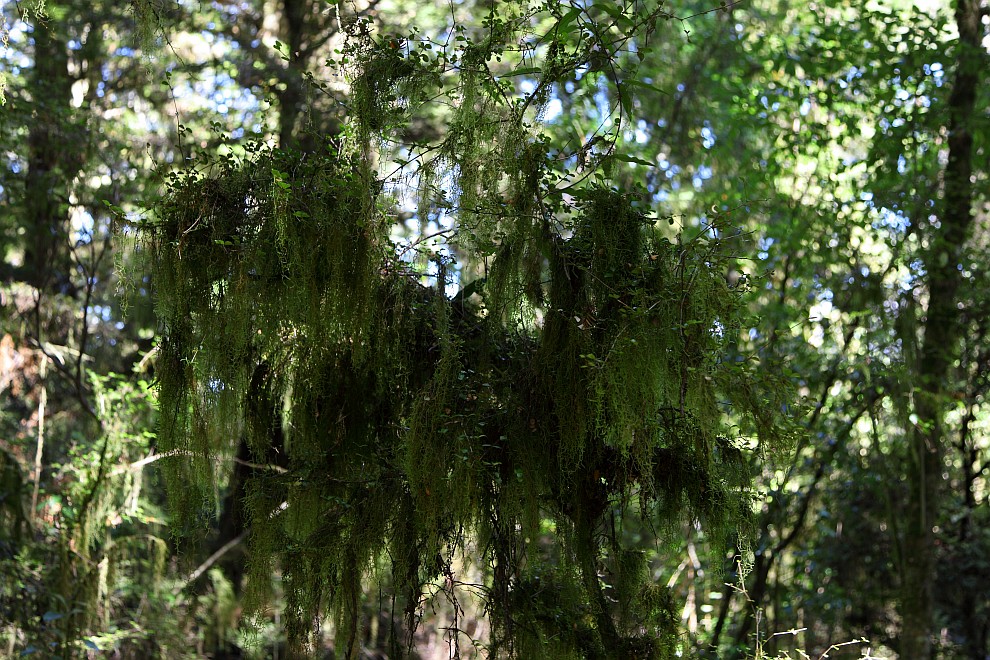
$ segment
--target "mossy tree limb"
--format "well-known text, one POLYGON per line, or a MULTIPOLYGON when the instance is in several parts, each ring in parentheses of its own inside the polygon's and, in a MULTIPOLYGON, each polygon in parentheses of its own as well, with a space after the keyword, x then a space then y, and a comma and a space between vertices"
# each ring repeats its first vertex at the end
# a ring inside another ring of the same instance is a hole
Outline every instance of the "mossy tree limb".
MULTIPOLYGON (((464 71, 453 126, 421 181, 448 188, 421 199, 423 217, 436 217, 437 203, 453 214, 449 254, 476 255, 487 276, 459 283, 462 294, 446 295, 448 255, 436 254, 431 282, 390 238, 396 212, 374 170, 373 139, 410 104, 425 79, 422 69, 385 45, 365 42, 356 51, 370 60, 356 80, 353 128, 318 152, 301 155, 256 147, 243 159, 217 159, 204 170, 176 174, 146 233, 164 334, 159 372, 162 411, 161 450, 173 454, 166 465, 181 529, 212 513, 218 465, 245 436, 257 469, 245 476, 246 515, 251 529, 250 583, 257 604, 263 603, 272 570, 282 570, 289 641, 304 648, 316 621, 328 610, 336 623, 338 648, 347 654, 358 647, 362 587, 385 562, 410 641, 429 583, 452 576, 455 555, 472 547, 490 570, 484 596, 492 625, 491 653, 536 658, 551 646, 564 657, 604 656, 619 647, 638 657, 671 657, 677 640, 671 602, 651 584, 620 537, 601 533, 614 516, 639 517, 660 530, 693 520, 716 540, 727 541, 750 513, 749 477, 737 428, 753 429, 762 447, 785 438, 778 387, 744 360, 729 356, 733 336, 740 331, 745 289, 730 287, 723 274, 732 245, 704 235, 672 242, 628 194, 601 183, 555 187, 546 145, 531 135, 524 117, 498 105, 502 89, 485 76, 485 53, 464 52, 479 68, 464 71)), ((497 51, 491 39, 474 47, 497 51)))

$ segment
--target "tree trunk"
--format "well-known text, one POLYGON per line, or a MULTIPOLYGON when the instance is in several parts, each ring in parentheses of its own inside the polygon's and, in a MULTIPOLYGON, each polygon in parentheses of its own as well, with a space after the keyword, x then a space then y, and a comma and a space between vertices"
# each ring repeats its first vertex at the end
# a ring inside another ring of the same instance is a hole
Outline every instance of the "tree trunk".
POLYGON ((73 134, 69 125, 72 108, 72 82, 68 69, 68 52, 65 44, 56 33, 50 19, 38 17, 34 20, 33 35, 35 48, 33 68, 29 80, 31 99, 34 115, 28 134, 28 165, 25 181, 25 221, 28 233, 24 262, 27 281, 38 289, 66 293, 71 279, 67 229, 68 221, 67 187, 82 161, 83 142, 73 134))
POLYGON ((944 174, 944 200, 939 226, 932 235, 926 261, 929 297, 922 350, 918 365, 915 392, 915 412, 917 419, 910 431, 910 454, 907 464, 907 477, 910 490, 903 542, 904 558, 900 612, 902 620, 900 656, 904 658, 930 658, 932 652, 936 549, 935 529, 942 490, 945 394, 962 329, 956 298, 963 277, 957 265, 973 221, 972 204, 972 139, 971 124, 983 58, 981 48, 980 0, 956 0, 955 14, 959 35, 958 58, 954 84, 949 100, 948 161, 944 174))
POLYGON ((307 32, 306 17, 311 8, 307 0, 284 0, 282 22, 284 35, 288 51, 288 82, 282 90, 278 92, 279 110, 279 145, 283 150, 292 146, 297 136, 299 119, 303 112, 304 90, 304 74, 308 65, 303 52, 307 32))

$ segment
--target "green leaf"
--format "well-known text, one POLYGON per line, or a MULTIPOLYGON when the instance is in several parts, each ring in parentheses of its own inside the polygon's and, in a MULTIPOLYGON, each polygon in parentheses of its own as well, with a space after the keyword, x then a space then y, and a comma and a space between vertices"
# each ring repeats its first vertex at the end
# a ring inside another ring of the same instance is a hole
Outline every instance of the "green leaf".
POLYGON ((629 79, 624 81, 624 84, 642 88, 650 90, 669 97, 669 93, 654 85, 637 79, 629 79))
POLYGON ((523 67, 503 75, 502 77, 513 77, 523 75, 529 75, 541 73, 542 69, 538 67, 523 67))
POLYGON ((582 10, 582 7, 575 7, 562 16, 556 26, 557 31, 560 32, 567 30, 580 14, 582 10))
POLYGON ((654 167, 655 163, 634 156, 623 154, 614 154, 614 158, 622 161, 650 167, 654 167))
POLYGON ((628 20, 623 11, 620 5, 609 2, 603 2, 599 3, 595 3, 593 6, 604 11, 614 18, 618 21, 628 20))
POLYGON ((621 104, 627 117, 632 109, 632 104, 628 88, 624 85, 617 85, 617 93, 621 104))

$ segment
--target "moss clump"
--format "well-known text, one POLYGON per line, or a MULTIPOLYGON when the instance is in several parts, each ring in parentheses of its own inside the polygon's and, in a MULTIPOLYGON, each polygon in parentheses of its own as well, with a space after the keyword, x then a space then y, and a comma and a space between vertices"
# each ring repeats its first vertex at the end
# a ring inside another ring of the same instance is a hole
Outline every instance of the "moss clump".
MULTIPOLYGON (((210 173, 176 175, 146 232, 164 335, 158 371, 162 414, 160 442, 178 518, 184 529, 213 514, 220 466, 244 441, 252 457, 245 490, 251 537, 251 585, 256 604, 263 603, 272 570, 283 573, 290 641, 304 648, 318 618, 329 610, 335 617, 338 649, 358 648, 362 585, 383 566, 411 634, 427 583, 452 574, 455 555, 470 544, 489 568, 485 597, 492 624, 492 653, 539 658, 550 644, 559 657, 671 657, 677 630, 669 593, 650 584, 642 558, 605 524, 617 512, 667 530, 685 520, 701 521, 715 538, 724 539, 748 518, 748 474, 725 419, 748 420, 769 441, 779 434, 758 378, 745 365, 720 359, 738 328, 743 292, 725 284, 723 246, 714 241, 669 242, 618 190, 593 186, 574 192, 579 202, 566 222, 543 209, 545 149, 518 128, 496 128, 477 112, 487 105, 484 88, 466 94, 444 155, 457 184, 463 228, 454 249, 476 252, 489 273, 454 299, 412 275, 388 235, 393 221, 369 162, 367 143, 339 144, 305 157, 260 149, 243 162, 219 161, 210 173), (482 177, 500 182, 495 195, 482 192, 482 177)), ((407 75, 389 53, 356 85, 363 124, 407 75)))

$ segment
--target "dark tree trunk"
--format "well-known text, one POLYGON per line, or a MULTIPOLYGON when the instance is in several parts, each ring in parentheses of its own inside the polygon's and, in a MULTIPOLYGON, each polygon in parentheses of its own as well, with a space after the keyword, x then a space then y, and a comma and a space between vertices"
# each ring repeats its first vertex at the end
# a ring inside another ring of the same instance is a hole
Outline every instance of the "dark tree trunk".
POLYGON ((28 233, 24 262, 26 279, 31 285, 45 291, 66 292, 71 288, 70 258, 68 246, 68 187, 82 161, 83 142, 75 135, 70 123, 72 107, 72 81, 68 68, 68 52, 65 44, 48 21, 40 17, 35 19, 33 28, 34 64, 29 80, 33 116, 28 135, 28 165, 25 181, 25 222, 28 233))
POLYGON ((288 82, 278 95, 279 103, 279 146, 284 149, 292 146, 297 136, 299 118, 303 114, 304 92, 304 76, 307 66, 307 59, 304 54, 307 32, 306 17, 311 8, 308 0, 284 0, 282 25, 288 51, 288 82))
POLYGON ((971 128, 977 91, 985 58, 980 45, 982 34, 980 0, 957 0, 955 10, 959 39, 955 79, 949 101, 948 160, 944 175, 944 200, 939 226, 932 237, 926 260, 929 297, 922 350, 918 365, 915 389, 915 413, 918 419, 910 431, 910 453, 907 463, 909 495, 903 542, 903 568, 900 610, 902 625, 900 640, 901 658, 932 658, 933 649, 936 548, 935 529, 943 485, 944 403, 948 381, 962 331, 957 295, 963 277, 957 265, 973 221, 972 160, 973 140, 971 128))

